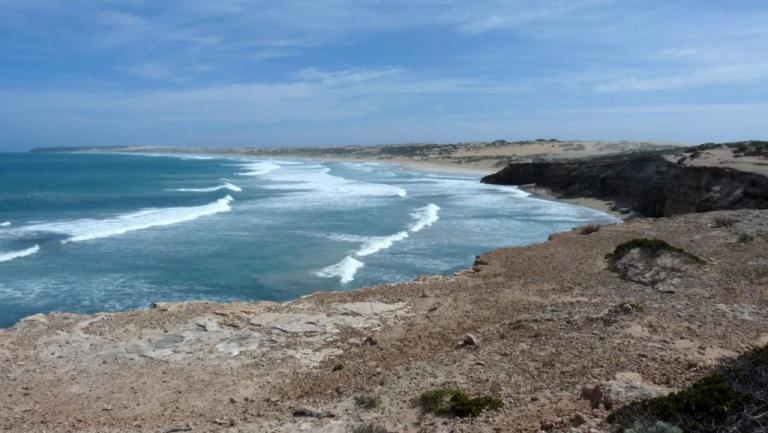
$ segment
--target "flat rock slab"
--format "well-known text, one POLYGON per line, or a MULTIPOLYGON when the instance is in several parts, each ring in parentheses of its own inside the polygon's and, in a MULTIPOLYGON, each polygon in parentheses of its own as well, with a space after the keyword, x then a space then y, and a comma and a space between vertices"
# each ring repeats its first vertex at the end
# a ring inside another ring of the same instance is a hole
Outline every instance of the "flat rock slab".
POLYGON ((336 307, 339 311, 357 314, 362 316, 377 315, 381 315, 400 311, 406 306, 406 302, 392 303, 393 304, 378 302, 355 302, 351 303, 337 304, 336 307))
POLYGON ((248 321, 251 325, 278 330, 286 333, 299 334, 330 334, 338 332, 338 327, 364 328, 374 325, 370 321, 360 318, 345 316, 330 316, 323 314, 302 314, 280 313, 263 313, 253 317, 248 321))

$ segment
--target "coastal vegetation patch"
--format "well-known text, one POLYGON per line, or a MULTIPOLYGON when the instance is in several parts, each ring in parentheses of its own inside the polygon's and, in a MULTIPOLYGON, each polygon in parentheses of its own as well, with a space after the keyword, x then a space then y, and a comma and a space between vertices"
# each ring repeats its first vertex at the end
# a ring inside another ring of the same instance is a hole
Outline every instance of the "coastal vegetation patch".
POLYGON ((666 431, 681 431, 685 433, 710 433, 766 431, 768 427, 768 359, 768 344, 742 356, 701 379, 689 387, 662 397, 658 397, 633 403, 611 414, 608 420, 618 425, 625 433, 634 432, 663 431, 654 428, 661 426, 669 427, 666 431))
POLYGON ((731 227, 735 225, 738 221, 734 218, 727 216, 718 216, 713 219, 713 220, 715 227, 722 228, 731 227))
POLYGON ((657 257, 665 253, 670 253, 683 256, 698 264, 702 264, 706 263, 703 259, 683 249, 671 245, 665 241, 658 239, 637 238, 623 243, 617 246, 612 253, 606 254, 606 259, 612 262, 616 262, 620 260, 633 250, 640 250, 641 254, 653 257, 657 257))
POLYGON ((464 390, 449 388, 440 388, 424 392, 418 399, 418 404, 424 413, 430 413, 441 416, 468 417, 476 416, 485 410, 498 410, 504 406, 503 402, 498 398, 491 396, 484 396, 470 397, 464 390))

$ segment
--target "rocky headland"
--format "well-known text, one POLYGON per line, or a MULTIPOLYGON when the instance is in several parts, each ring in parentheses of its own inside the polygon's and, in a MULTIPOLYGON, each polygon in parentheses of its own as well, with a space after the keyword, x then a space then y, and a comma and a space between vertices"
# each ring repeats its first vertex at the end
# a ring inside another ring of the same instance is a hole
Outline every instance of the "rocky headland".
POLYGON ((494 184, 515 185, 533 184, 547 189, 562 198, 579 197, 591 197, 612 202, 617 210, 649 217, 663 217, 695 212, 738 209, 768 209, 768 178, 764 173, 768 168, 768 160, 763 155, 768 153, 768 142, 745 142, 725 145, 701 146, 680 153, 654 152, 646 154, 629 154, 573 160, 543 161, 510 164, 499 172, 483 177, 482 182, 494 184), (708 160, 703 154, 710 155, 712 150, 726 151, 730 160, 722 155, 710 164, 699 164, 695 159, 708 160), (740 145, 752 146, 754 155, 744 155, 736 152, 740 145), (738 170, 732 164, 723 163, 730 161, 741 163, 738 170))

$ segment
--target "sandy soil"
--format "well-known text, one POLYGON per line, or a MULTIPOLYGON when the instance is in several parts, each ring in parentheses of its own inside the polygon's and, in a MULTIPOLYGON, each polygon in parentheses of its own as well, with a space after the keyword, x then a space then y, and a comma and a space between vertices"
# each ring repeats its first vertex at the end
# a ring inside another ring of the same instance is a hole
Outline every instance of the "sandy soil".
POLYGON ((578 424, 576 431, 603 431, 607 411, 582 398, 583 387, 622 377, 647 384, 648 389, 676 389, 704 376, 720 361, 768 341, 768 211, 737 211, 689 215, 661 220, 640 219, 604 227, 588 236, 576 231, 555 235, 546 243, 520 248, 504 248, 479 257, 474 267, 454 276, 436 276, 348 292, 320 293, 289 303, 212 303, 158 304, 153 309, 83 316, 61 313, 28 317, 13 328, 0 331, 0 430, 11 432, 353 432, 357 431, 486 433, 568 429, 578 424), (638 237, 660 238, 703 258, 707 263, 682 269, 661 289, 626 281, 607 269, 604 256, 621 242, 638 237), (471 393, 497 395, 505 408, 473 418, 444 418, 422 413, 412 403, 423 391, 442 386, 460 387, 471 393), (728 216, 736 223, 721 228, 715 218, 728 216), (355 430, 369 422, 385 430, 355 430), (459 344, 469 332, 476 344, 459 344), (744 232, 754 239, 739 242, 744 232))
POLYGON ((698 157, 691 158, 691 152, 683 152, 666 156, 667 160, 673 162, 678 161, 684 157, 686 158, 682 164, 686 166, 725 167, 747 172, 768 176, 768 159, 764 157, 754 156, 738 156, 734 154, 733 149, 729 148, 716 148, 703 151, 698 157))
POLYGON ((628 220, 639 216, 629 210, 621 211, 617 210, 613 202, 590 197, 575 197, 563 198, 549 189, 532 184, 520 185, 521 189, 532 194, 537 197, 571 204, 578 206, 594 209, 606 213, 623 220, 628 220))

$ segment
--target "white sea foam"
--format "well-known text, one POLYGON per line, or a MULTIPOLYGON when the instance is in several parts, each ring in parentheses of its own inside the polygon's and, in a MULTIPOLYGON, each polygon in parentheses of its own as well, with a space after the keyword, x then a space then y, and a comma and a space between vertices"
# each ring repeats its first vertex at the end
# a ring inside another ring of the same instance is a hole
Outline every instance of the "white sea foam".
POLYGON ((431 203, 426 206, 415 210, 411 215, 416 220, 407 229, 388 236, 363 236, 339 234, 331 234, 330 238, 340 241, 361 243, 361 247, 337 264, 327 267, 315 275, 327 278, 339 277, 342 283, 348 283, 354 280, 355 272, 365 264, 351 256, 363 257, 375 254, 391 247, 394 243, 409 238, 409 231, 414 233, 432 225, 439 219, 438 213, 441 207, 431 203))
POLYGON ((171 225, 191 221, 201 217, 229 211, 233 200, 232 196, 228 196, 203 206, 150 209, 100 220, 90 219, 82 219, 69 221, 46 223, 26 226, 16 229, 17 232, 51 232, 71 236, 61 241, 63 243, 84 241, 121 235, 127 232, 161 226, 171 225))
POLYGON ((307 164, 299 166, 285 167, 285 169, 268 173, 265 178, 273 182, 263 186, 268 189, 285 190, 300 190, 305 191, 306 198, 325 201, 329 200, 338 201, 343 201, 361 197, 389 197, 393 196, 402 197, 407 196, 407 191, 399 187, 385 184, 364 182, 345 178, 329 174, 331 170, 323 165, 313 164, 307 164))
POLYGON ((390 236, 370 237, 367 239, 360 249, 355 252, 355 256, 366 256, 374 254, 382 250, 390 248, 395 242, 408 238, 409 235, 407 231, 401 231, 390 236))
POLYGON ((0 252, 0 262, 4 262, 12 260, 18 258, 29 256, 37 253, 40 249, 38 245, 34 245, 34 246, 23 250, 7 252, 0 252))
POLYGON ((439 215, 440 207, 435 204, 431 203, 426 206, 418 209, 410 215, 417 220, 410 226, 409 230, 413 232, 417 232, 425 228, 430 226, 439 220, 439 215))
POLYGON ((331 278, 339 277, 341 283, 346 284, 354 280, 354 277, 357 271, 364 266, 364 263, 350 256, 346 256, 343 260, 333 265, 327 267, 315 273, 318 277, 331 278))
POLYGON ((0 223, 0 227, 6 227, 11 226, 11 222, 8 221, 0 223))
POLYGON ((173 189, 173 191, 188 192, 210 192, 217 191, 225 189, 235 192, 240 192, 243 190, 238 186, 228 182, 219 186, 207 188, 187 188, 173 189))
POLYGON ((280 168, 280 165, 267 161, 259 161, 255 162, 251 162, 241 166, 247 169, 247 171, 238 173, 238 175, 245 176, 259 176, 267 174, 276 170, 280 168))
POLYGON ((340 241, 360 243, 361 247, 357 250, 353 252, 353 255, 361 257, 368 256, 389 248, 396 242, 403 240, 409 237, 409 232, 417 232, 425 228, 430 226, 439 220, 438 213, 441 207, 431 203, 426 206, 415 210, 411 215, 415 220, 407 229, 387 236, 363 236, 343 234, 332 234, 327 236, 332 239, 340 241))

